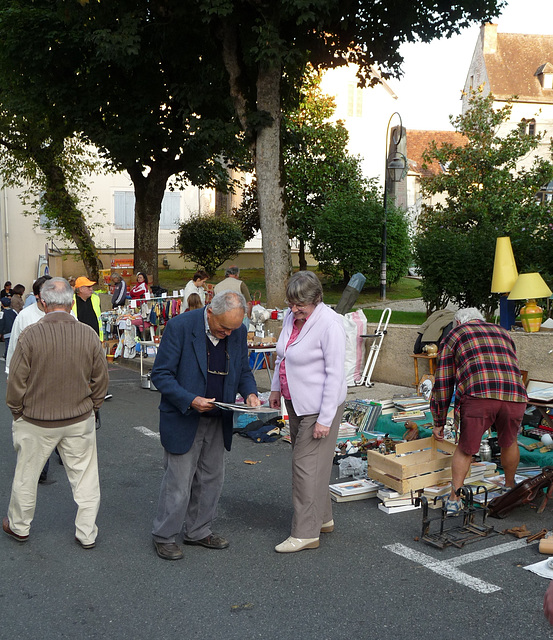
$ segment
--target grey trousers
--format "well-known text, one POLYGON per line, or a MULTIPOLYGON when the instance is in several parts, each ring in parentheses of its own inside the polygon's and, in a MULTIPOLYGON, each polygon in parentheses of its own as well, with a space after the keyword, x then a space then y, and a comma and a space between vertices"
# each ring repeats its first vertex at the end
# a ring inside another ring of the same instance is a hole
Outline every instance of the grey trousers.
POLYGON ((328 435, 325 439, 313 439, 313 430, 319 414, 299 416, 295 414, 291 401, 285 400, 289 418, 292 449, 292 496, 294 512, 291 530, 291 536, 299 538, 318 538, 322 524, 333 519, 329 487, 332 465, 339 427, 343 412, 344 404, 338 407, 328 435))
POLYGON ((163 543, 175 542, 182 531, 187 539, 196 540, 204 538, 212 533, 211 525, 215 515, 224 480, 224 447, 222 421, 221 417, 205 417, 200 417, 196 437, 188 453, 176 455, 164 451, 164 465, 165 471, 162 481, 157 511, 152 532, 154 540, 163 543))

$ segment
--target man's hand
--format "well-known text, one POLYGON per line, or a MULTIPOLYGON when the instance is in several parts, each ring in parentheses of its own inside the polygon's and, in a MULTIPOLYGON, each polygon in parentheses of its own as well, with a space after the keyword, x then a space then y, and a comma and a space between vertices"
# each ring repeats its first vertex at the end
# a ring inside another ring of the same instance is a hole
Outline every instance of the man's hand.
POLYGON ((434 426, 433 429, 433 435, 435 439, 440 441, 445 439, 444 438, 444 426, 440 427, 434 426))
POLYGON ((261 405, 261 401, 260 400, 256 394, 252 393, 247 397, 246 401, 246 405, 252 407, 257 407, 261 405))
POLYGON ((328 436, 330 432, 330 427, 326 427, 317 422, 313 430, 313 438, 315 439, 319 439, 324 438, 328 436))
POLYGON ((209 411, 215 408, 213 404, 215 398, 210 399, 198 396, 196 396, 192 402, 191 407, 200 413, 209 411))
POLYGON ((270 408, 276 409, 280 409, 281 405, 281 395, 279 391, 271 391, 269 398, 269 404, 270 408))

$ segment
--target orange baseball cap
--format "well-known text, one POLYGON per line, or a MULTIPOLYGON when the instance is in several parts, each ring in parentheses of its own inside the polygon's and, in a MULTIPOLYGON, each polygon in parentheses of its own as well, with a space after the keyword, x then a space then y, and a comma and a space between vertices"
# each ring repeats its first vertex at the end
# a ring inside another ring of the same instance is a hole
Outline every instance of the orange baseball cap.
POLYGON ((76 279, 75 284, 75 288, 78 288, 84 286, 92 286, 97 283, 95 282, 90 280, 86 277, 82 276, 76 279))

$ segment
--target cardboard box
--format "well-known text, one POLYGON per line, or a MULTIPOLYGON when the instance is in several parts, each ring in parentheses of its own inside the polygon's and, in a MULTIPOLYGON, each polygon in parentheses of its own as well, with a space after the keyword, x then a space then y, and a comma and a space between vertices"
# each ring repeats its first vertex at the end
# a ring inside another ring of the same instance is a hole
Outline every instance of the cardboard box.
POLYGON ((451 467, 452 457, 457 445, 448 441, 437 441, 434 437, 430 437, 403 443, 398 443, 396 447, 396 453, 385 455, 375 451, 367 450, 368 478, 378 481, 402 494, 451 480, 451 467))

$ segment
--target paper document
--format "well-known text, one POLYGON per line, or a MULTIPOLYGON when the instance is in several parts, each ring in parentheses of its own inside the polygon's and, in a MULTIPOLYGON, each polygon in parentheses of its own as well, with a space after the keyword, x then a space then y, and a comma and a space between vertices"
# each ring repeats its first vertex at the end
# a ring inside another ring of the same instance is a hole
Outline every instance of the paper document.
POLYGON ((212 404, 222 409, 227 410, 236 411, 246 413, 274 413, 279 410, 271 408, 267 406, 251 407, 244 404, 227 403, 215 401, 212 404))

